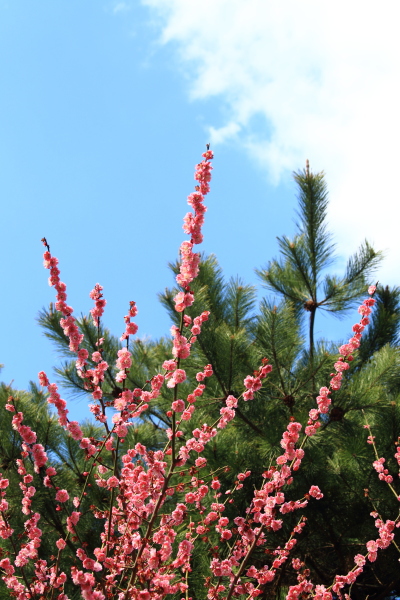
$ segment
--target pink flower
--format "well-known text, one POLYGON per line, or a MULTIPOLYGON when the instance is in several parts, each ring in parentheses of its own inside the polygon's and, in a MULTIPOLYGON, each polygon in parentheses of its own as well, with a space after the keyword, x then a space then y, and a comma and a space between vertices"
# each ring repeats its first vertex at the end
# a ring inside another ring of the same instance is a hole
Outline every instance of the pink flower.
POLYGON ((335 370, 338 372, 340 372, 348 369, 349 368, 349 364, 347 362, 343 361, 337 361, 334 365, 335 370))
POLYGON ((104 308, 106 304, 106 300, 102 298, 104 297, 102 293, 103 288, 100 284, 96 284, 93 290, 89 294, 91 298, 95 301, 95 307, 90 310, 93 320, 94 325, 98 327, 99 325, 99 320, 101 316, 102 316, 104 312, 104 308))
POLYGON ((232 535, 232 533, 229 529, 225 529, 221 531, 221 539, 223 540, 227 540, 231 539, 232 535))
POLYGON ((354 557, 354 561, 357 566, 361 567, 365 565, 366 561, 365 557, 364 556, 360 554, 356 554, 354 557))
POLYGON ((236 408, 238 403, 237 399, 232 395, 229 395, 226 399, 226 406, 229 408, 236 408))
POLYGON ((44 466, 44 465, 47 461, 47 455, 42 445, 40 444, 35 444, 32 448, 32 453, 34 460, 35 466, 34 464, 35 472, 39 472, 40 467, 44 466))
POLYGON ((81 513, 76 511, 74 511, 71 513, 70 520, 73 525, 76 525, 80 519, 81 513))
POLYGON ((28 444, 33 444, 35 443, 37 438, 36 433, 31 430, 29 426, 22 425, 17 429, 20 434, 23 440, 28 444))
POLYGON ((323 495, 318 486, 314 486, 314 485, 310 487, 309 494, 317 499, 319 499, 323 498, 323 495))
POLYGON ((128 369, 130 368, 132 363, 132 359, 131 355, 127 349, 123 348, 118 351, 118 358, 116 362, 117 368, 121 370, 128 369))
POLYGON ((178 312, 183 312, 185 308, 192 305, 194 301, 194 297, 192 293, 187 293, 180 291, 174 298, 175 306, 175 310, 178 312))
POLYGON ((119 483, 119 481, 117 477, 115 476, 111 476, 107 481, 107 486, 110 488, 114 488, 118 487, 119 483))
POLYGON ((79 441, 83 438, 83 433, 77 421, 70 421, 67 425, 67 429, 71 435, 72 438, 79 441))
POLYGON ((42 387, 46 387, 49 385, 49 381, 46 375, 42 370, 41 372, 39 372, 38 376, 40 384, 42 387))
POLYGON ((186 374, 185 370, 181 369, 176 369, 173 373, 173 374, 170 380, 168 381, 167 386, 171 388, 175 387, 178 384, 183 382, 186 378, 186 374))
POLYGON ((176 361, 172 359, 164 361, 162 368, 168 371, 174 371, 176 368, 176 361))
POLYGON ((67 491, 64 489, 57 491, 56 496, 56 500, 59 502, 65 502, 69 499, 69 495, 67 491))
POLYGON ((185 408, 185 404, 183 400, 179 399, 172 403, 172 409, 176 412, 183 412, 185 408))

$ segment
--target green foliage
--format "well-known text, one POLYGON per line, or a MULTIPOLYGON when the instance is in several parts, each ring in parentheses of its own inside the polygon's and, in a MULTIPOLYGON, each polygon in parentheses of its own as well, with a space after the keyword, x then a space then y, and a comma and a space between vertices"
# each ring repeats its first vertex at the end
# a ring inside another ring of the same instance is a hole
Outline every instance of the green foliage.
POLYGON ((312 367, 314 358, 314 326, 316 310, 329 311, 340 318, 365 291, 367 280, 382 258, 382 254, 376 251, 365 241, 356 254, 348 260, 345 274, 341 277, 325 273, 334 259, 334 246, 331 242, 331 236, 327 230, 326 220, 328 203, 328 196, 323 173, 311 174, 307 165, 306 170, 296 173, 294 177, 299 189, 298 232, 292 241, 285 236, 278 239, 281 254, 281 258, 270 261, 265 269, 258 270, 257 273, 267 289, 277 294, 287 302, 291 302, 297 314, 303 322, 306 313, 309 313, 309 357, 312 367))

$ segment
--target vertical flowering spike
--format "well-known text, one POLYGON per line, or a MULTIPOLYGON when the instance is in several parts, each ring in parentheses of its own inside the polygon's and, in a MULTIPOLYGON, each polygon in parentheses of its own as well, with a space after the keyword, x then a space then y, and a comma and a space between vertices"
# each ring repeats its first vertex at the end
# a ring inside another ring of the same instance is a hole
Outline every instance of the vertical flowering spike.
POLYGON ((93 320, 94 325, 98 327, 99 325, 99 320, 104 312, 104 308, 107 302, 103 297, 102 291, 103 287, 97 283, 94 288, 90 293, 90 298, 95 301, 95 307, 90 310, 93 320))
POLYGON ((118 351, 118 358, 116 362, 116 365, 119 370, 116 376, 116 381, 121 382, 126 378, 126 373, 130 368, 132 364, 132 359, 131 355, 127 349, 123 348, 118 351))
MULTIPOLYGON (((343 372, 349 369, 349 364, 353 359, 352 353, 359 348, 361 339, 365 326, 369 324, 369 316, 376 301, 372 298, 366 298, 357 310, 362 317, 359 323, 354 324, 352 328, 354 333, 353 337, 349 339, 348 343, 340 346, 338 350, 340 355, 334 365, 335 373, 331 373, 331 378, 329 388, 325 387, 321 387, 317 401, 318 408, 309 410, 309 419, 305 430, 306 436, 311 436, 316 433, 321 424, 318 420, 320 415, 329 413, 331 402, 330 394, 332 390, 339 390, 342 384, 343 372)), ((372 296, 376 290, 376 286, 372 285, 368 289, 368 293, 372 296)))
POLYGON ((137 323, 131 322, 131 318, 136 316, 138 311, 135 302, 131 300, 130 304, 130 308, 128 314, 124 318, 126 325, 125 331, 121 337, 121 341, 128 340, 130 335, 134 335, 138 332, 138 328, 137 323))
POLYGON ((188 203, 193 209, 195 213, 188 213, 184 218, 183 230, 191 236, 191 240, 182 243, 180 249, 181 259, 182 259, 180 271, 176 278, 177 282, 188 292, 186 294, 181 292, 175 297, 176 310, 179 312, 183 311, 185 306, 190 306, 194 300, 188 289, 189 284, 197 277, 199 267, 200 255, 193 252, 194 245, 202 243, 203 237, 201 231, 204 221, 204 214, 208 208, 203 205, 204 197, 209 191, 209 183, 211 179, 211 172, 212 168, 210 161, 213 157, 212 151, 208 150, 202 155, 204 160, 196 166, 195 173, 195 178, 198 183, 196 187, 196 191, 188 196, 188 203))
POLYGON ((70 340, 70 350, 74 352, 78 352, 80 343, 82 342, 84 336, 80 333, 74 317, 72 318, 73 308, 67 305, 66 284, 61 281, 59 276, 60 272, 57 266, 58 264, 58 259, 52 256, 49 250, 49 246, 45 237, 42 241, 46 248, 46 251, 43 256, 44 260, 44 267, 50 270, 49 285, 56 288, 57 293, 55 307, 57 311, 61 312, 65 317, 60 319, 60 325, 62 326, 64 333, 70 340))

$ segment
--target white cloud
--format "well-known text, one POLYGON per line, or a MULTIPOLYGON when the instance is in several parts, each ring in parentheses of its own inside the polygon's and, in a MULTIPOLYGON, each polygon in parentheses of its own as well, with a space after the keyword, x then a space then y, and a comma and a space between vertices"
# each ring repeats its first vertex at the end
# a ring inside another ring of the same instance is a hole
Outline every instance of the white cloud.
POLYGON ((125 2, 116 2, 113 7, 113 14, 119 14, 117 13, 127 12, 131 10, 131 7, 125 2))
POLYGON ((185 0, 142 0, 159 19, 162 43, 175 43, 179 61, 189 79, 191 98, 197 101, 219 96, 227 120, 219 128, 216 123, 208 123, 212 144, 228 143, 239 135, 243 146, 254 160, 268 170, 269 179, 273 182, 304 165, 305 159, 309 158, 314 171, 326 171, 331 201, 331 223, 340 247, 351 253, 366 236, 378 248, 387 249, 387 259, 380 277, 394 283, 400 283, 400 246, 399 242, 400 198, 397 182, 400 136, 400 42, 398 34, 400 6, 396 0, 382 2, 337 0, 333 2, 286 0, 280 3, 264 0, 205 0, 197 3, 185 0))
POLYGON ((223 127, 215 128, 209 125, 210 142, 213 147, 218 144, 220 144, 230 140, 238 134, 241 128, 236 122, 230 122, 223 127))

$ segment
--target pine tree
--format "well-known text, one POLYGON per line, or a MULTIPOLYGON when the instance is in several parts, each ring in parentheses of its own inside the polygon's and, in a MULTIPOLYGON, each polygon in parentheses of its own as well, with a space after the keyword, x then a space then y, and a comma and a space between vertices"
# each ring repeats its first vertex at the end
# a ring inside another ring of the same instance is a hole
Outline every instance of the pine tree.
POLYGON ((381 253, 377 252, 365 241, 358 253, 349 259, 344 276, 340 277, 324 273, 334 260, 334 249, 326 222, 328 203, 328 194, 323 172, 315 174, 311 173, 307 160, 306 170, 293 174, 299 189, 299 203, 297 228, 298 232, 292 240, 285 236, 278 238, 282 259, 270 262, 265 270, 259 270, 258 274, 267 288, 281 296, 285 301, 289 301, 299 314, 309 313, 309 364, 313 365, 315 342, 314 338, 315 318, 318 310, 328 311, 340 317, 352 306, 365 290, 367 278, 381 259, 381 253))

